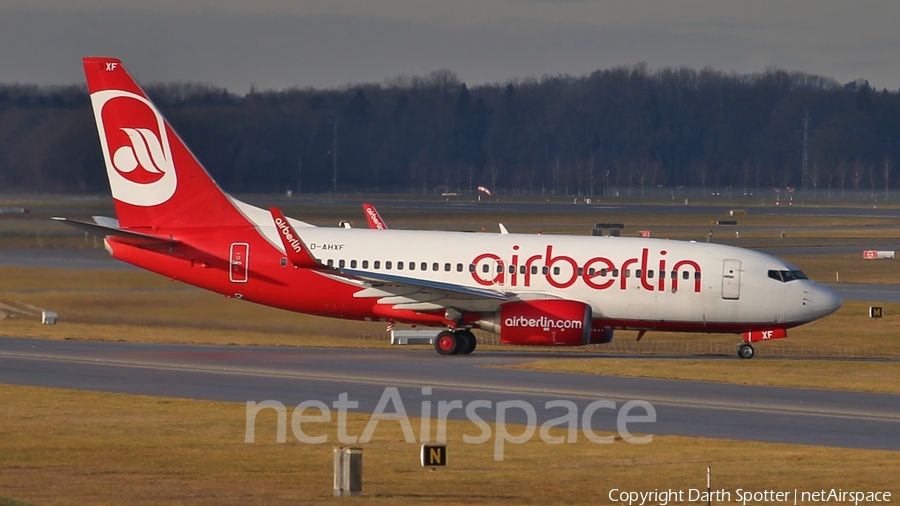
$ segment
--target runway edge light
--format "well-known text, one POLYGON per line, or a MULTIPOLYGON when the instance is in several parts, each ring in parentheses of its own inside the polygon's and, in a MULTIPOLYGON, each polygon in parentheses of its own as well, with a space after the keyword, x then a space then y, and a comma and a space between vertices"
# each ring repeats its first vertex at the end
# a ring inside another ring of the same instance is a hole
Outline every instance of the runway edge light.
POLYGON ((423 444, 421 447, 420 458, 421 467, 443 467, 447 465, 447 449, 446 445, 423 444))

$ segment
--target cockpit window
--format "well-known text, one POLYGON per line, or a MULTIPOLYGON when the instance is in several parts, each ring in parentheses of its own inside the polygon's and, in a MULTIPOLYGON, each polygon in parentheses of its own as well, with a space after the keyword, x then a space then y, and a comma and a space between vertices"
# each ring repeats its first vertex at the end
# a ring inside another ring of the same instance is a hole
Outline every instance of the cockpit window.
POLYGON ((788 282, 796 280, 805 280, 809 278, 800 270, 768 270, 768 277, 775 280, 787 283, 788 282))

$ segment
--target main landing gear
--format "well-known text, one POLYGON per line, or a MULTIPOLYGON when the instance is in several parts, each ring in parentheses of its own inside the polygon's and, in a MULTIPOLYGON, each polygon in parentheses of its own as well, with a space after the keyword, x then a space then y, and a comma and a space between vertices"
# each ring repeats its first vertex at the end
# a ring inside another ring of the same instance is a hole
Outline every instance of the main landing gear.
POLYGON ((434 347, 438 354, 445 355, 451 355, 462 354, 467 355, 472 353, 478 344, 474 334, 469 329, 461 329, 454 332, 446 331, 441 332, 434 338, 434 347))
POLYGON ((742 359, 750 359, 754 357, 755 351, 752 345, 748 343, 744 342, 739 345, 737 351, 737 355, 742 359))

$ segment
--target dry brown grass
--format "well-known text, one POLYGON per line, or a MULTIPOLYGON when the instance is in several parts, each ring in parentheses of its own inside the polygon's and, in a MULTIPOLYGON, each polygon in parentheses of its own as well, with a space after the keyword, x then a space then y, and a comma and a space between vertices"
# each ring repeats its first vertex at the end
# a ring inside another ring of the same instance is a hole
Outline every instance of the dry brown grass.
MULTIPOLYGON (((306 445, 293 438, 289 427, 287 444, 275 443, 275 412, 263 412, 258 417, 255 444, 244 443, 245 411, 244 404, 174 399, 0 385, 0 490, 3 495, 36 504, 140 505, 145 504, 313 504, 348 501, 332 497, 332 449, 336 431, 334 422, 307 429, 311 435, 327 434, 330 442, 320 445, 306 445)), ((356 501, 368 504, 556 504, 605 504, 610 489, 637 490, 703 488, 707 465, 712 467, 714 487, 730 490, 815 490, 835 488, 897 491, 896 473, 900 468, 900 452, 843 449, 667 436, 656 436, 651 444, 637 445, 618 440, 606 446, 587 442, 581 434, 576 444, 548 445, 536 437, 524 445, 505 445, 505 461, 494 462, 492 441, 481 446, 461 443, 462 435, 479 433, 470 422, 448 422, 449 468, 437 471, 422 470, 418 462, 418 445, 405 443, 397 422, 382 421, 364 450, 364 497, 356 501)), ((369 418, 365 415, 350 415, 348 434, 360 434, 369 418)), ((413 418, 412 425, 418 436, 420 423, 413 418)))

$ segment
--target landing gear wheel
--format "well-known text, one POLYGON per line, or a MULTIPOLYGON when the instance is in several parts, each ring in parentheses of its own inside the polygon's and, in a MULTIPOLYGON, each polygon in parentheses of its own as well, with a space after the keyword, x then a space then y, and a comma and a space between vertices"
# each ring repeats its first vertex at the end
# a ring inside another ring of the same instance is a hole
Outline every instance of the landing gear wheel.
POLYGON ((434 347, 438 354, 443 355, 454 355, 460 352, 462 341, 455 334, 448 331, 442 331, 434 338, 434 347))
POLYGON ((456 332, 456 334, 461 343, 461 346, 459 352, 461 354, 468 355, 472 353, 475 349, 477 345, 477 341, 475 335, 471 331, 467 330, 461 330, 456 332))
POLYGON ((744 343, 738 346, 737 355, 742 359, 750 359, 754 357, 755 353, 753 346, 747 343, 744 343))

